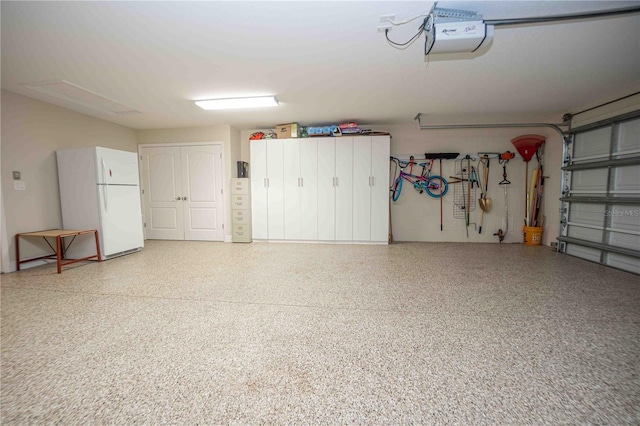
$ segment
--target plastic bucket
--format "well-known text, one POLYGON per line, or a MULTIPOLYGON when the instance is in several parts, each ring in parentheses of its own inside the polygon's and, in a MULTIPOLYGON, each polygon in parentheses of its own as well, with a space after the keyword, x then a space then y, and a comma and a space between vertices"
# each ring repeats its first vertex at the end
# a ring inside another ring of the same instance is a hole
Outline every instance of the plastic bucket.
POLYGON ((523 228, 524 240, 524 244, 527 245, 534 246, 541 245, 541 240, 543 228, 541 227, 532 227, 524 226, 523 228))

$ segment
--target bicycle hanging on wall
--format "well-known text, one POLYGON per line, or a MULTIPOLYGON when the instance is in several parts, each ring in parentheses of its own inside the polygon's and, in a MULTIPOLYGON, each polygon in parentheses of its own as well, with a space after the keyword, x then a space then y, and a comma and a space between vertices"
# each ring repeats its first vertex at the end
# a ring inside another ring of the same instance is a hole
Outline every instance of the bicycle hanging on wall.
POLYGON ((432 175, 431 171, 433 166, 433 161, 427 161, 423 163, 416 163, 412 155, 408 162, 392 156, 390 160, 396 164, 396 170, 399 169, 399 173, 395 179, 391 188, 391 199, 395 202, 399 199, 402 189, 404 180, 410 183, 417 192, 424 193, 433 198, 440 198, 447 194, 448 188, 448 182, 443 177, 436 175, 432 175), (414 167, 421 169, 419 174, 414 173, 414 167), (404 170, 408 168, 408 172, 404 170))

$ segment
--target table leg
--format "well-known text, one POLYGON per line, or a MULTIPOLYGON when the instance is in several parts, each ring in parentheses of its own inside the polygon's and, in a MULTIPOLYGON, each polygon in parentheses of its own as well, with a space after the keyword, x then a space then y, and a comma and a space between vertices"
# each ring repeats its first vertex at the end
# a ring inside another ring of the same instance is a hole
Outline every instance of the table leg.
POLYGON ((19 241, 19 234, 16 234, 15 237, 16 257, 16 263, 17 271, 20 271, 20 260, 19 241))
POLYGON ((97 253, 98 262, 102 261, 101 260, 101 256, 99 240, 99 235, 97 230, 95 230, 96 251, 97 253))
POLYGON ((57 251, 56 249, 57 259, 57 270, 58 274, 60 274, 62 269, 61 260, 62 260, 61 255, 62 251, 61 238, 62 237, 58 236, 56 238, 56 243, 57 251))

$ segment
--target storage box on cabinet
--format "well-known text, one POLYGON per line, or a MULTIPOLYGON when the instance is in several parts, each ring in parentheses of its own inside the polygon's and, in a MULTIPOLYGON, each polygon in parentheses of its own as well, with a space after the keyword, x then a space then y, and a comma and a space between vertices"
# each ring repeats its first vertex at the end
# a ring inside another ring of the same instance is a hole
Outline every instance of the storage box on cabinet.
POLYGON ((249 178, 238 178, 232 179, 231 184, 232 216, 232 242, 252 242, 251 221, 250 184, 249 178))
POLYGON ((252 230, 254 238, 269 240, 362 242, 388 243, 388 165, 390 149, 390 136, 357 136, 335 138, 330 137, 252 141, 250 146, 252 170, 251 184, 252 198, 252 230))

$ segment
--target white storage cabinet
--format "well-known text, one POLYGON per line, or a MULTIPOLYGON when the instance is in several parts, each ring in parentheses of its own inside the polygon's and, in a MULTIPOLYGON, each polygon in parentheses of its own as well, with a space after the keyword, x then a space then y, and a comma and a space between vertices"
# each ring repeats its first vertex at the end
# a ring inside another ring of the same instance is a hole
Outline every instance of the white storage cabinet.
POLYGON ((353 193, 353 241, 388 241, 389 205, 389 161, 390 151, 389 136, 374 136, 372 137, 355 137, 353 145, 354 156, 353 169, 354 182, 353 193))
POLYGON ((270 240, 381 243, 386 244, 388 239, 389 205, 388 169, 390 150, 390 136, 333 137, 250 141, 251 164, 252 228, 254 240, 270 240))
POLYGON ((283 139, 284 177, 284 240, 318 240, 318 162, 317 141, 313 139, 283 139))
POLYGON ((250 154, 252 209, 252 232, 254 240, 284 240, 284 177, 283 140, 270 139, 268 140, 250 140, 250 154))

